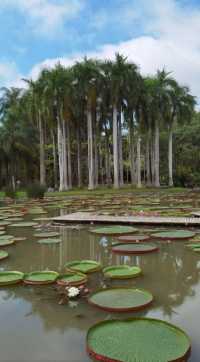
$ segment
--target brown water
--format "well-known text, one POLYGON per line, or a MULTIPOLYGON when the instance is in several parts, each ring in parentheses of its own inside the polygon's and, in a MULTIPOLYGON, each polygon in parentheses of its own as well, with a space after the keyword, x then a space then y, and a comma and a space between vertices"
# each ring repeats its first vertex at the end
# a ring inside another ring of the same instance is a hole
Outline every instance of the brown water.
MULTIPOLYGON (((0 263, 1 270, 18 270, 26 272, 30 271, 48 269, 62 271, 66 261, 84 259, 91 259, 99 261, 104 265, 119 264, 137 265, 142 268, 144 275, 130 281, 119 281, 107 282, 107 285, 131 285, 148 289, 155 296, 155 301, 152 306, 140 313, 112 314, 101 311, 87 304, 85 299, 71 302, 67 305, 59 305, 59 295, 53 286, 39 287, 21 286, 0 288, 0 361, 49 361, 86 362, 90 361, 85 351, 86 333, 90 326, 99 321, 116 317, 121 318, 132 316, 143 316, 159 318, 170 322, 184 329, 190 337, 192 342, 192 349, 191 362, 200 362, 200 346, 199 342, 200 332, 199 318, 200 304, 200 255, 196 254, 184 247, 185 241, 173 242, 169 244, 165 242, 159 243, 161 250, 157 253, 148 254, 141 256, 121 256, 113 255, 109 248, 112 238, 105 239, 89 233, 89 226, 85 226, 78 229, 72 229, 68 227, 61 227, 62 243, 58 245, 39 245, 33 236, 34 228, 18 229, 8 228, 9 233, 19 236, 28 236, 27 241, 18 241, 16 245, 4 248, 9 251, 10 258, 0 263)), ((90 287, 95 289, 106 284, 99 272, 90 277, 90 287)))

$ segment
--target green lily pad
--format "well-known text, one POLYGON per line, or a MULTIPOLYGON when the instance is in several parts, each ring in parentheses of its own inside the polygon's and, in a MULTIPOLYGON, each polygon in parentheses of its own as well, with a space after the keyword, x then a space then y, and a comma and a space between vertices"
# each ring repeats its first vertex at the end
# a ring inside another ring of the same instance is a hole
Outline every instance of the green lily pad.
POLYGON ((189 356, 191 347, 190 340, 184 331, 173 325, 157 319, 143 318, 131 318, 133 319, 121 320, 111 320, 100 322, 89 329, 87 336, 87 349, 90 356, 92 358, 106 362, 110 361, 121 362, 129 362, 133 361, 138 362, 159 362, 186 361, 189 356))
POLYGON ((17 241, 24 241, 28 239, 25 237, 14 237, 14 240, 17 241))
POLYGON ((3 250, 0 250, 0 260, 2 260, 8 257, 8 252, 3 250))
POLYGON ((126 236, 122 236, 118 237, 119 242, 134 243, 147 241, 151 238, 147 235, 124 235, 126 236))
POLYGON ((131 266, 133 267, 126 265, 120 265, 116 266, 110 266, 103 269, 104 276, 108 278, 117 279, 124 279, 133 278, 141 274, 142 272, 141 268, 140 268, 136 266, 131 266))
POLYGON ((0 237, 0 247, 4 246, 8 246, 14 244, 15 242, 15 241, 11 235, 4 235, 8 237, 2 238, 4 237, 0 237))
POLYGON ((7 226, 11 224, 9 221, 2 221, 4 220, 0 221, 0 226, 7 226))
POLYGON ((13 222, 18 222, 19 220, 19 222, 23 221, 23 218, 19 217, 10 217, 6 219, 6 221, 13 222))
POLYGON ((61 235, 59 234, 61 233, 55 232, 41 232, 43 233, 38 233, 34 234, 34 237, 41 238, 53 238, 61 235))
POLYGON ((33 215, 47 214, 48 213, 44 210, 39 208, 32 208, 34 209, 29 209, 28 212, 28 214, 33 215))
POLYGON ((87 281, 87 277, 85 274, 71 271, 68 271, 68 272, 60 276, 57 280, 57 284, 63 286, 78 286, 86 283, 87 281))
POLYGON ((44 239, 41 239, 37 241, 39 244, 57 244, 61 243, 61 239, 53 238, 48 238, 44 239))
POLYGON ((57 272, 53 271, 34 271, 36 272, 32 272, 25 275, 24 282, 25 284, 40 285, 46 284, 50 284, 55 282, 59 275, 57 272))
POLYGON ((155 233, 154 232, 151 236, 155 238, 164 239, 171 239, 175 240, 182 239, 188 239, 194 237, 196 234, 194 232, 183 230, 173 230, 175 231, 170 231, 155 233))
POLYGON ((123 226, 120 225, 116 226, 112 226, 96 228, 89 230, 93 233, 103 235, 116 235, 129 234, 134 233, 138 231, 139 230, 135 228, 130 226, 123 226))
POLYGON ((137 311, 142 309, 148 306, 152 303, 153 299, 152 294, 145 290, 127 287, 112 288, 102 289, 94 293, 89 297, 88 302, 93 305, 101 309, 112 312, 122 312, 137 311))
POLYGON ((84 273, 90 273, 98 271, 101 269, 101 264, 95 261, 87 260, 83 260, 81 261, 75 261, 66 263, 65 266, 68 269, 73 270, 84 273))
POLYGON ((18 222, 20 223, 16 223, 9 225, 12 227, 30 227, 39 225, 35 222, 18 222))
POLYGON ((24 277, 24 273, 16 271, 2 271, 4 272, 0 272, 0 286, 3 286, 16 284, 20 283, 23 279, 24 277))
POLYGON ((115 244, 112 248, 112 252, 118 254, 126 255, 133 254, 142 254, 154 252, 159 250, 160 249, 156 246, 158 245, 147 243, 132 243, 125 244, 115 244))

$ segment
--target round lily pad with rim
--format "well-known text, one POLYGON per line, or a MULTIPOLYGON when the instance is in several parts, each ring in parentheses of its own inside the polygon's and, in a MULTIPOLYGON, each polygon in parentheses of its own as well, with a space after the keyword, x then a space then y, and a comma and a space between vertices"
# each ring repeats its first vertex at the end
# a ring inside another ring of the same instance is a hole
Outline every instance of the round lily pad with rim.
POLYGON ((54 271, 37 271, 26 274, 25 273, 24 282, 25 284, 36 285, 40 285, 51 284, 55 282, 59 276, 59 273, 58 273, 54 271))
POLYGON ((8 252, 3 250, 0 250, 0 260, 2 260, 8 257, 8 252))
POLYGON ((146 318, 130 318, 132 319, 120 320, 109 320, 98 323, 91 327, 87 334, 87 350, 90 357, 100 361, 109 362, 128 362, 132 361, 145 362, 155 361, 164 362, 186 361, 189 357, 191 348, 191 343, 189 338, 185 332, 179 328, 171 324, 161 320, 146 318))
POLYGON ((4 235, 5 234, 5 230, 0 230, 0 236, 4 235))
POLYGON ((7 221, 0 221, 0 226, 7 226, 11 224, 11 222, 7 221))
POLYGON ((87 277, 85 274, 71 271, 68 271, 68 272, 62 275, 61 274, 57 280, 57 284, 61 286, 79 286, 85 284, 87 281, 87 277))
POLYGON ((16 284, 21 283, 24 277, 24 273, 16 271, 4 271, 0 272, 0 286, 4 286, 16 284))
POLYGON ((137 267, 137 266, 119 265, 113 266, 115 265, 111 266, 110 266, 103 269, 104 276, 107 278, 116 279, 126 279, 133 278, 139 276, 142 272, 141 268, 137 267))
POLYGON ((74 261, 66 263, 65 266, 68 269, 84 273, 89 273, 96 272, 100 270, 101 270, 101 264, 95 261, 89 260, 83 260, 81 261, 74 261))
POLYGON ((124 255, 135 254, 142 254, 155 252, 159 250, 158 246, 156 244, 144 243, 132 243, 124 244, 126 243, 121 244, 121 243, 119 244, 115 244, 112 248, 112 252, 118 254, 124 255))
POLYGON ((151 234, 151 237, 158 239, 169 240, 177 240, 193 238, 193 237, 197 234, 191 231, 183 230, 175 230, 173 231, 168 231, 155 233, 151 234))
POLYGON ((20 241, 24 241, 28 239, 25 237, 14 237, 14 241, 18 241, 16 242, 20 241))
POLYGON ((9 246, 14 244, 15 242, 14 238, 0 238, 0 247, 9 246))
POLYGON ((34 237, 39 238, 52 238, 60 236, 60 233, 56 232, 40 232, 42 233, 38 233, 34 234, 34 237))
POLYGON ((128 287, 115 287, 113 288, 108 288, 99 290, 91 294, 88 299, 89 304, 91 304, 103 310, 111 312, 128 312, 141 310, 149 306, 153 302, 153 297, 151 293, 145 290, 128 287))
POLYGON ((124 235, 126 236, 122 236, 118 237, 118 241, 120 242, 131 243, 135 243, 142 242, 150 240, 150 237, 147 235, 124 235))
POLYGON ((119 225, 115 226, 111 226, 96 228, 90 230, 90 232, 101 235, 115 236, 119 235, 123 235, 130 234, 134 233, 138 231, 139 230, 135 228, 130 226, 124 226, 119 225))
POLYGON ((14 223, 9 226, 11 227, 31 227, 39 225, 35 222, 20 222, 18 223, 14 223))
POLYGON ((38 240, 37 239, 37 243, 42 244, 59 244, 61 243, 61 239, 53 238, 48 238, 44 239, 45 238, 38 240))

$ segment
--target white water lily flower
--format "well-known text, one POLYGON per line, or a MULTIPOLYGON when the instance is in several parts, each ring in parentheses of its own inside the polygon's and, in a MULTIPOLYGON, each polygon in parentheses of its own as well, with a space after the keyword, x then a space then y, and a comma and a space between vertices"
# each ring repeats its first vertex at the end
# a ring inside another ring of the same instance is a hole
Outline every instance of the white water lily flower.
POLYGON ((78 288, 74 287, 72 287, 68 289, 68 295, 69 299, 71 296, 72 298, 78 296, 80 292, 78 288))

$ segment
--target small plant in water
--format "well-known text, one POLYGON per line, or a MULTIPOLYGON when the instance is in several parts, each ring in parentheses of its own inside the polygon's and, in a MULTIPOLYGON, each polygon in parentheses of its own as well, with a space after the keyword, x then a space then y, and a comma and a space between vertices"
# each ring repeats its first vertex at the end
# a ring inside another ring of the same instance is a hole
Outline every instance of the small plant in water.
POLYGON ((60 305, 66 304, 70 304, 71 303, 70 301, 78 298, 85 297, 88 295, 89 291, 90 290, 83 285, 82 286, 76 287, 72 287, 68 286, 62 287, 57 288, 58 292, 61 297, 60 301, 59 302, 60 305))

